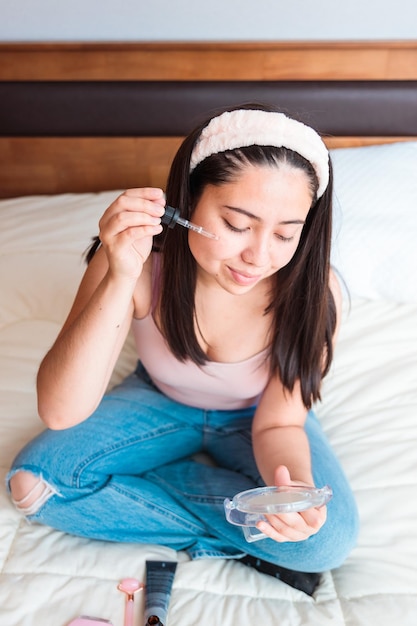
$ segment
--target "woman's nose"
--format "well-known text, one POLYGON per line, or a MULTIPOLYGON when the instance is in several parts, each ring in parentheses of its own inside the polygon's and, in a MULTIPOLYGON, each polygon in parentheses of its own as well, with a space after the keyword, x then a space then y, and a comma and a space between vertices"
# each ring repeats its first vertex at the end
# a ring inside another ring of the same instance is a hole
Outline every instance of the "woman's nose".
POLYGON ((245 262, 259 267, 263 267, 268 263, 270 256, 271 243, 269 237, 258 237, 253 239, 243 252, 242 257, 245 262))

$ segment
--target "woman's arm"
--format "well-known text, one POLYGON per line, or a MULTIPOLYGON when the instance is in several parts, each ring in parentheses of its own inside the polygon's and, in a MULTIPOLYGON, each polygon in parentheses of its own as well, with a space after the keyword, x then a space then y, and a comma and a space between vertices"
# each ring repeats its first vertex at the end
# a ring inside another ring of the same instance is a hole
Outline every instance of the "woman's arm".
MULTIPOLYGON (((252 433, 253 437, 253 449, 258 468, 266 485, 277 486, 299 484, 314 486, 312 472, 309 442, 304 428, 307 411, 302 401, 298 382, 291 393, 284 388, 279 378, 275 376, 270 381, 264 392, 254 417, 252 433)), ((317 532, 326 520, 326 506, 314 508, 301 513, 268 516, 268 523, 260 523, 260 530, 277 541, 296 541, 304 539, 317 532)), ((335 342, 339 329, 341 305, 342 300, 340 288, 336 277, 332 271, 330 278, 330 287, 335 300, 337 320, 333 341, 335 342)))
POLYGON ((43 360, 39 369, 37 383, 39 414, 48 427, 56 429, 69 428, 90 416, 101 400, 127 335, 135 308, 134 301, 139 303, 136 311, 137 315, 146 314, 151 302, 150 255, 153 236, 161 232, 160 219, 164 203, 162 191, 154 189, 130 190, 118 198, 105 213, 100 222, 100 238, 102 245, 88 266, 68 317, 54 344, 43 360))
MULTIPOLYGON (((266 484, 272 486, 299 484, 314 486, 312 474, 310 449, 304 426, 307 412, 302 402, 300 392, 295 388, 292 393, 285 391, 278 377, 274 377, 267 386, 255 414, 252 432, 254 453, 258 468, 266 484)), ((266 535, 278 542, 301 541, 318 532, 326 519, 326 506, 297 513, 291 513, 267 516, 267 522, 261 522, 256 526, 266 535)))
POLYGON ((309 444, 304 428, 307 411, 302 402, 297 383, 292 393, 284 389, 279 377, 273 377, 264 392, 255 413, 252 430, 254 453, 258 468, 266 484, 275 485, 275 470, 282 465, 287 467, 293 481, 313 485, 309 444))

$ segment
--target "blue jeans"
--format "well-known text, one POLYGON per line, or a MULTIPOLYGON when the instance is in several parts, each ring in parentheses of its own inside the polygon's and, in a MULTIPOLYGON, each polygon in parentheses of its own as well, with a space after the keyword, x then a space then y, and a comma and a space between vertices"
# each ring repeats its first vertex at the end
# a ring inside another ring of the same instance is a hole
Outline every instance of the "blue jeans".
POLYGON ((247 544, 241 528, 229 524, 225 519, 223 501, 241 491, 263 485, 253 457, 251 442, 251 424, 254 408, 234 411, 201 410, 172 401, 155 388, 140 363, 136 372, 106 395, 93 416, 78 425, 62 431, 45 430, 17 455, 8 477, 21 470, 26 470, 43 479, 49 490, 48 496, 34 513, 27 515, 30 521, 41 523, 71 534, 108 541, 161 544, 177 550, 186 550, 192 559, 212 557, 235 558, 249 554, 291 569, 309 572, 320 572, 340 565, 355 544, 358 526, 356 505, 344 474, 314 414, 309 412, 305 428, 310 442, 315 481, 318 486, 330 483, 335 494, 328 506, 328 519, 319 533, 302 542, 277 543, 269 539, 247 544), (198 462, 190 457, 201 451, 207 452, 215 464, 198 462))

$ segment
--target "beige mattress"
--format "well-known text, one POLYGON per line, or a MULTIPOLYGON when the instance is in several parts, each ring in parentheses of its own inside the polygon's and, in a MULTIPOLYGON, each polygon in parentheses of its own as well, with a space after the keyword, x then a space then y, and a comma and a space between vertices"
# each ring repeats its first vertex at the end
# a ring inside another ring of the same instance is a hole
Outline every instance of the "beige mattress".
MULTIPOLYGON (((0 626, 65 626, 80 613, 100 617, 120 626, 123 622, 124 597, 116 588, 122 577, 144 578, 146 559, 178 560, 168 620, 170 626, 237 624, 245 626, 264 625, 416 626, 417 618, 417 300, 412 289, 405 297, 391 296, 384 280, 385 293, 366 297, 351 284, 333 368, 325 383, 322 403, 315 408, 352 484, 360 508, 361 528, 358 544, 342 568, 326 573, 313 599, 272 578, 249 569, 237 562, 220 560, 191 562, 186 555, 155 545, 121 545, 77 538, 42 526, 28 524, 12 507, 2 480, 0 492, 0 626)), ((22 198, 0 201, 0 470, 3 477, 19 447, 43 428, 36 411, 35 377, 39 361, 54 339, 67 312, 84 268, 82 254, 96 230, 97 219, 117 192, 22 198)), ((113 383, 132 369, 136 357, 129 341, 113 376, 113 383)), ((143 599, 136 599, 136 624, 143 624, 143 599)), ((343 229, 337 233, 339 251, 344 250, 343 229)), ((357 253, 352 249, 352 262, 361 263, 357 253)), ((400 274, 410 270, 409 265, 397 268, 400 274)), ((347 275, 354 277, 355 269, 346 268, 347 275)), ((338 201, 343 204, 343 191, 340 187, 338 201)), ((409 280, 416 281, 416 265, 409 280)), ((407 231, 414 226, 406 220, 407 231)))

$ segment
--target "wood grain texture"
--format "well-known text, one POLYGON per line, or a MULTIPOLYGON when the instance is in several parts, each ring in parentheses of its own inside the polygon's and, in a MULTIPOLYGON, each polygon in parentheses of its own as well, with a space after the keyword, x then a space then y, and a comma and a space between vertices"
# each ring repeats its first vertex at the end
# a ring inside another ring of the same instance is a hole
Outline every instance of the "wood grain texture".
POLYGON ((417 80, 417 41, 398 42, 309 42, 287 43, 259 42, 229 43, 225 42, 209 43, 68 43, 0 44, 0 80, 330 80, 334 79, 353 80, 417 80))
POLYGON ((156 137, 136 138, 53 138, 40 138, 0 138, 0 161, 3 165, 0 169, 0 196, 5 197, 34 194, 95 191, 147 186, 165 187, 168 171, 173 157, 180 144, 182 139, 173 137, 165 138, 156 137))

